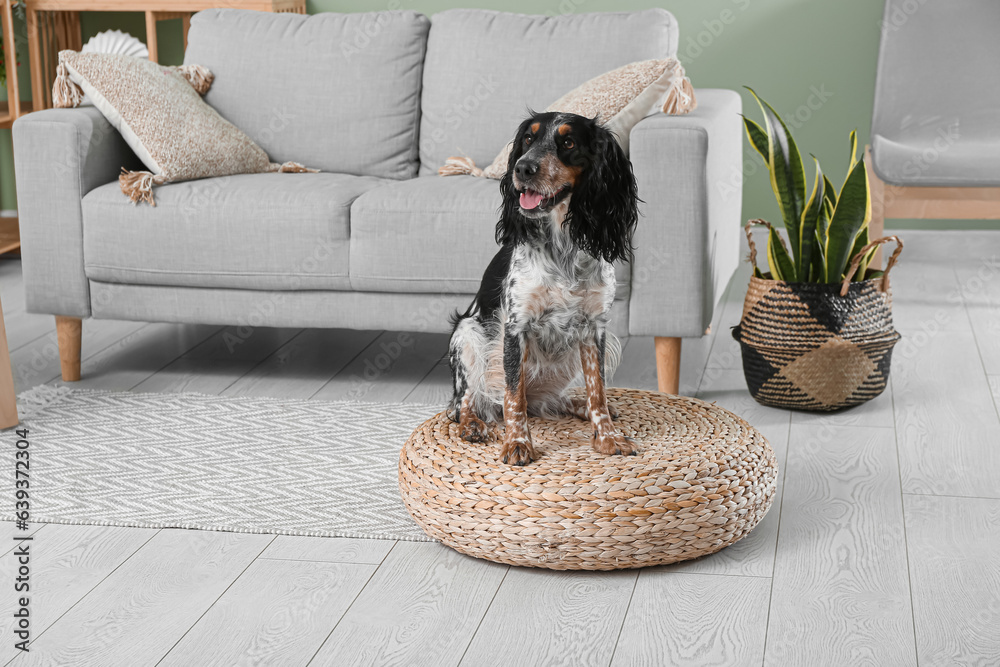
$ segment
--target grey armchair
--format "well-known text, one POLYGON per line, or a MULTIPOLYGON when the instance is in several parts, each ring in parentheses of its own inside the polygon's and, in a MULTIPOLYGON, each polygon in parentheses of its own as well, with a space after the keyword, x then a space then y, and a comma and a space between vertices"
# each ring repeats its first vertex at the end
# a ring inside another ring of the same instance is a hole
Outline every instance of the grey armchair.
POLYGON ((1000 219, 1000 69, 996 66, 1000 59, 1000 4, 993 0, 886 0, 876 79, 870 150, 866 155, 872 192, 872 237, 881 235, 885 218, 1000 219))

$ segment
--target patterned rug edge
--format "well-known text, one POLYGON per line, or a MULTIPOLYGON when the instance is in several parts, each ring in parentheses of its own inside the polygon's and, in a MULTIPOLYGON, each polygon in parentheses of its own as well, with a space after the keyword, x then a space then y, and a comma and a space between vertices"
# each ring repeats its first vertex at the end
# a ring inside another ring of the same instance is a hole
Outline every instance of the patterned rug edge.
MULTIPOLYGON (((300 537, 316 537, 384 540, 414 542, 437 542, 427 535, 406 535, 341 531, 284 530, 280 528, 251 528, 238 526, 193 524, 185 522, 145 522, 65 519, 43 515, 33 515, 31 522, 38 525, 54 524, 63 525, 98 526, 162 530, 167 529, 177 529, 300 537)), ((20 423, 1 432, 14 430, 24 426, 25 422, 42 416, 44 412, 74 394, 98 394, 109 395, 123 393, 146 396, 158 396, 158 392, 121 392, 93 389, 78 389, 71 387, 40 384, 19 394, 16 399, 20 423)), ((390 403, 370 401, 337 400, 317 401, 309 399, 293 399, 259 396, 222 396, 197 392, 177 392, 185 396, 229 401, 245 404, 279 400, 283 403, 303 404, 318 403, 337 405, 352 405, 360 403, 390 407, 404 405, 409 408, 425 407, 437 414, 441 412, 441 406, 421 403, 390 403)), ((0 521, 15 522, 16 516, 8 511, 1 511, 0 521)))
MULTIPOLYGON (((153 523, 71 520, 43 516, 31 518, 31 523, 39 526, 56 524, 61 525, 92 526, 150 529, 158 530, 169 529, 200 530, 204 531, 300 537, 338 538, 362 540, 367 539, 376 540, 418 542, 436 542, 437 540, 428 536, 413 536, 361 533, 354 533, 347 531, 307 531, 303 530, 289 531, 278 529, 257 529, 238 527, 200 525, 176 523, 153 523)), ((14 515, 7 512, 0 514, 0 521, 11 522, 17 520, 14 515)))

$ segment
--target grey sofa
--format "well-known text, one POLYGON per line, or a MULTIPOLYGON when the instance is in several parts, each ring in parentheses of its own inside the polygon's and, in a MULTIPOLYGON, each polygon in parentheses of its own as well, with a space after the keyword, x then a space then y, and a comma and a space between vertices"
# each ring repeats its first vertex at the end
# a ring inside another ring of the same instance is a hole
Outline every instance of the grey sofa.
MULTIPOLYGON (((493 233, 501 198, 497 181, 469 176, 438 177, 436 171, 449 155, 466 154, 485 167, 507 142, 528 108, 539 110, 585 80, 629 62, 675 54, 678 24, 666 10, 543 17, 474 10, 450 10, 428 17, 409 11, 304 16, 223 9, 200 12, 192 20, 185 62, 205 65, 217 75, 206 101, 263 147, 274 161, 295 160, 323 173, 245 175, 172 184, 156 188, 156 207, 129 204, 115 180, 121 168, 138 166, 135 156, 94 107, 42 111, 20 118, 13 128, 27 308, 57 316, 65 379, 79 378, 79 319, 86 317, 198 323, 448 331, 448 312, 467 306, 496 247, 493 233)), ((654 115, 640 122, 631 133, 631 157, 643 203, 634 264, 619 267, 613 330, 620 335, 657 336, 663 352, 661 387, 676 389, 674 361, 681 337, 701 336, 737 263, 741 197, 741 102, 735 91, 697 89, 698 109, 688 116, 654 115)))

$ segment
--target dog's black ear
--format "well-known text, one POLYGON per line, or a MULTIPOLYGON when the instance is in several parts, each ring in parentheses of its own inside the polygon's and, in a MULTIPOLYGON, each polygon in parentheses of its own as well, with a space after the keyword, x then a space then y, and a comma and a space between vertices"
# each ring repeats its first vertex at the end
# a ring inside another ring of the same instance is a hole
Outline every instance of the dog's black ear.
POLYGON ((591 121, 592 140, 588 142, 581 158, 583 169, 580 180, 574 189, 569 205, 569 231, 574 242, 590 254, 610 262, 633 259, 632 240, 638 217, 638 204, 637 187, 631 164, 614 135, 595 121, 591 121))
POLYGON ((519 195, 513 185, 513 168, 522 155, 524 148, 524 137, 532 121, 532 113, 519 127, 514 137, 506 171, 500 182, 500 189, 502 197, 499 220, 496 227, 496 242, 501 245, 516 245, 526 239, 525 218, 520 214, 519 195))

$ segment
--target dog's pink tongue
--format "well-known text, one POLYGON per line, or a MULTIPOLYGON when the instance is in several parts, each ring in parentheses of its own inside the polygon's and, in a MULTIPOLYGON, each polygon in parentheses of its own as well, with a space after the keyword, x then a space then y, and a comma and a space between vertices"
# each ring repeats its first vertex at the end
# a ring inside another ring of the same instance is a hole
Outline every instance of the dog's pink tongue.
POLYGON ((527 190, 520 194, 520 203, 519 201, 521 207, 527 210, 533 209, 539 206, 543 198, 540 193, 531 190, 527 190))

